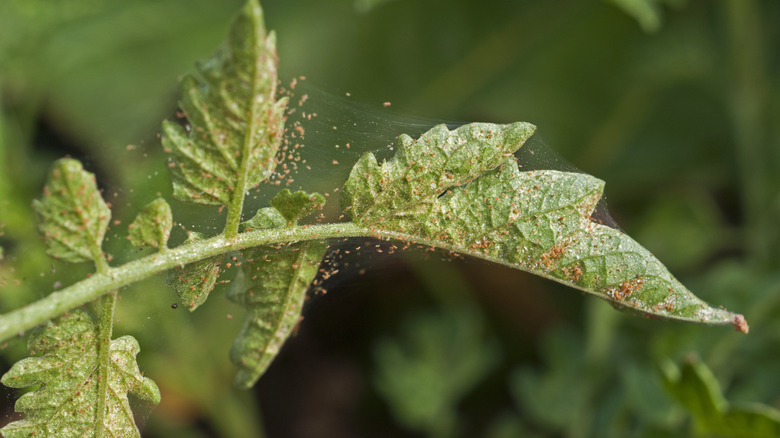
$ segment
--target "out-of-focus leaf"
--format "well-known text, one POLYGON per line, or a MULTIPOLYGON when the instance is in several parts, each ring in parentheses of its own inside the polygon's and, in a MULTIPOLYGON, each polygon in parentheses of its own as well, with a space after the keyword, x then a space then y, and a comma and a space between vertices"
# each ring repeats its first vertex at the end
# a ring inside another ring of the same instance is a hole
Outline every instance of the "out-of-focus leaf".
POLYGON ((548 335, 542 344, 542 353, 546 362, 544 374, 527 367, 519 368, 512 373, 509 388, 521 410, 527 413, 536 423, 565 435, 564 431, 581 428, 587 423, 588 405, 596 389, 593 382, 583 376, 591 377, 585 368, 575 358, 584 356, 584 348, 579 337, 574 333, 561 330, 556 330, 548 335))
POLYGON ((24 395, 16 402, 16 410, 27 415, 25 419, 13 422, 1 429, 6 438, 39 436, 44 437, 90 437, 102 432, 101 436, 124 437, 140 437, 127 398, 128 392, 156 404, 160 402, 160 393, 155 383, 142 375, 136 363, 136 356, 140 349, 134 337, 126 336, 111 341, 109 348, 108 376, 109 382, 105 387, 107 392, 103 424, 97 424, 101 396, 98 382, 99 370, 103 365, 98 360, 98 352, 101 347, 97 334, 97 322, 85 311, 75 310, 36 330, 28 340, 28 351, 33 357, 18 361, 2 378, 2 384, 16 388, 39 386, 35 390, 24 395))
POLYGON ((701 436, 729 438, 772 438, 780 436, 780 411, 765 405, 757 404, 736 404, 728 402, 722 394, 719 383, 708 367, 696 357, 691 357, 679 368, 673 363, 669 361, 662 364, 663 378, 666 389, 693 417, 697 434, 701 436))
POLYGON ((525 172, 520 170, 512 155, 533 132, 533 126, 525 123, 502 125, 475 123, 450 131, 443 125, 435 127, 415 141, 407 136, 399 137, 394 158, 379 164, 372 153, 365 154, 354 166, 344 187, 344 207, 358 225, 369 230, 393 231, 411 240, 500 263, 557 281, 603 298, 622 308, 660 317, 712 324, 732 324, 740 331, 748 331, 744 317, 710 306, 693 295, 647 250, 621 231, 598 223, 591 216, 603 194, 604 182, 588 174, 545 170, 525 172))
POLYGON ((463 397, 491 371, 500 357, 498 346, 491 340, 485 340, 484 320, 470 308, 455 308, 444 314, 416 314, 405 321, 399 338, 380 341, 374 349, 374 359, 377 367, 375 383, 399 422, 409 428, 423 432, 428 436, 444 437, 453 436, 458 424, 457 405, 463 397))
POLYGON ((725 225, 715 203, 703 193, 691 193, 673 196, 660 195, 656 201, 647 207, 647 213, 641 223, 635 227, 638 241, 652 242, 652 251, 672 269, 691 269, 704 262, 714 253, 739 241, 725 225))
MULTIPOLYGON (((175 268, 169 271, 167 281, 177 294, 181 303, 192 312, 205 302, 211 292, 214 288, 221 271, 221 265, 224 255, 218 255, 213 257, 207 258, 199 261, 175 268)), ((191 232, 185 243, 201 240, 205 237, 198 232, 191 232)))
POLYGON ((150 246, 161 250, 166 248, 167 243, 173 223, 171 210, 169 205, 163 198, 157 198, 142 209, 129 227, 129 240, 135 246, 150 246))
POLYGON ((635 19, 644 31, 650 33, 658 31, 661 28, 663 16, 661 9, 663 3, 674 6, 678 6, 686 0, 608 0, 613 4, 635 19))
POLYGON ((381 5, 392 0, 354 0, 353 2, 355 10, 361 13, 367 13, 371 11, 381 5))
POLYGON ((43 191, 43 198, 33 201, 33 206, 40 219, 39 228, 49 248, 47 254, 71 262, 96 261, 104 256, 101 247, 111 213, 98 191, 94 175, 85 171, 79 161, 66 158, 55 162, 43 191))
POLYGON ((283 117, 287 102, 286 98, 276 100, 277 62, 274 33, 266 35, 262 11, 257 1, 249 1, 233 23, 227 42, 212 58, 198 66, 200 77, 186 76, 181 86, 183 96, 180 104, 187 117, 187 127, 168 121, 163 123, 163 146, 172 152, 171 170, 173 178, 174 196, 179 199, 198 203, 230 206, 237 197, 244 198, 246 190, 269 178, 276 165, 275 156, 281 140, 284 123, 283 117))

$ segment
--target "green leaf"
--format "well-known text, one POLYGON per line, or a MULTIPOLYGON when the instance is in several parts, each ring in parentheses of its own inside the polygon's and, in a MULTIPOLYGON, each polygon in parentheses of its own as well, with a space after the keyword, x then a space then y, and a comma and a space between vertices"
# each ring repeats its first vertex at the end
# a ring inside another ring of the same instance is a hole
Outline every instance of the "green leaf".
POLYGON ((173 223, 171 210, 169 205, 163 198, 158 198, 145 206, 139 213, 134 221, 129 226, 129 240, 135 246, 148 246, 160 249, 165 249, 168 241, 173 223))
POLYGON ((49 248, 47 252, 51 256, 71 262, 98 261, 104 256, 101 247, 111 213, 98 191, 94 175, 84 170, 80 162, 66 157, 55 162, 43 191, 43 198, 33 201, 33 206, 40 219, 39 228, 49 248))
POLYGON ((27 415, 24 419, 9 424, 1 430, 6 438, 23 437, 93 437, 97 435, 117 437, 140 437, 127 398, 128 392, 156 404, 160 402, 160 393, 155 383, 150 379, 143 377, 136 363, 139 346, 134 338, 125 336, 110 342, 110 363, 108 372, 107 399, 104 424, 97 424, 100 395, 98 381, 99 371, 98 352, 99 348, 97 324, 93 317, 83 310, 75 310, 37 329, 28 340, 28 350, 32 356, 16 363, 2 378, 2 383, 9 387, 20 388, 39 385, 37 389, 23 395, 16 403, 16 410, 27 415))
POLYGON ((533 132, 532 125, 519 123, 511 125, 471 124, 450 132, 443 126, 437 126, 416 141, 404 136, 400 137, 395 157, 379 165, 371 153, 364 155, 354 167, 344 187, 345 207, 358 225, 367 229, 396 232, 410 240, 482 258, 540 275, 598 296, 624 308, 660 317, 715 324, 731 323, 745 333, 748 327, 742 316, 711 307, 697 298, 673 277, 651 253, 621 231, 595 222, 590 217, 603 194, 604 182, 587 174, 544 170, 520 171, 512 155, 533 132))
POLYGON ((253 218, 240 224, 240 231, 245 232, 255 230, 267 229, 283 227, 287 225, 287 219, 275 208, 263 208, 257 211, 253 218))
POLYGON ((177 123, 167 121, 163 123, 163 146, 172 152, 171 172, 173 177, 174 195, 177 199, 199 203, 240 207, 246 190, 267 179, 276 167, 275 157, 282 137, 287 98, 276 100, 277 60, 274 33, 267 35, 263 23, 263 14, 257 1, 249 0, 233 24, 227 42, 207 61, 198 66, 200 77, 187 75, 181 83, 182 97, 180 105, 186 115, 188 124, 186 128, 177 123))
POLYGON ((300 219, 318 210, 322 209, 326 201, 325 197, 318 193, 307 193, 303 191, 298 191, 293 193, 288 189, 282 189, 269 203, 282 214, 287 221, 288 225, 293 225, 300 219))
POLYGON ((664 383, 667 390, 693 417, 696 429, 700 436, 708 436, 728 438, 770 438, 780 436, 780 411, 769 406, 760 404, 733 404, 727 401, 723 395, 717 380, 710 369, 696 357, 691 357, 679 368, 669 360, 662 365, 664 383))
MULTIPOLYGON (((230 352, 231 360, 239 369, 235 382, 237 386, 247 388, 252 387, 268 367, 298 322, 306 293, 317 272, 318 268, 327 248, 327 244, 315 241, 287 245, 283 248, 272 248, 262 247, 244 251, 243 256, 246 260, 242 263, 228 296, 231 300, 244 306, 247 311, 243 327, 234 342, 230 352)), ((268 211, 276 209, 266 208, 261 217, 267 218, 276 216, 268 211)))
POLYGON ((454 436, 459 424, 457 405, 470 392, 493 370, 499 361, 500 353, 495 340, 485 335, 485 322, 481 315, 468 306, 455 306, 440 312, 419 312, 408 317, 403 321, 400 334, 397 338, 380 340, 374 349, 374 360, 376 364, 375 385, 399 423, 410 429, 421 432, 426 436, 454 436))
MULTIPOLYGON (((224 254, 219 255, 207 258, 182 266, 176 267, 168 272, 167 283, 174 289, 178 296, 181 303, 192 312, 205 302, 210 292, 214 289, 217 280, 221 272, 221 265, 224 254)), ((204 236, 196 232, 191 232, 185 244, 196 241, 203 240, 204 236)))
POLYGON ((425 133, 416 141, 407 135, 402 135, 397 139, 395 157, 379 166, 373 154, 369 153, 362 156, 354 166, 344 187, 344 206, 357 223, 374 221, 394 215, 401 216, 427 211, 441 193, 448 188, 461 185, 497 166, 508 156, 512 155, 535 131, 534 125, 522 122, 511 125, 499 125, 480 123, 463 126, 450 132, 445 125, 438 125, 425 133))

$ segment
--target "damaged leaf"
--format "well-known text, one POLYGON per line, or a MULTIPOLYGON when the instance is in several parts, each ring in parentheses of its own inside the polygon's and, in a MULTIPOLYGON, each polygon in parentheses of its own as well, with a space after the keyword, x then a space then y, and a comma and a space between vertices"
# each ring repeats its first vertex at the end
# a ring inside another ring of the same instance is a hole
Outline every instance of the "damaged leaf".
POLYGON ((323 208, 326 200, 324 196, 318 193, 307 193, 303 191, 292 192, 288 189, 282 189, 269 203, 282 214, 287 221, 289 225, 293 225, 300 219, 314 212, 323 208))
POLYGON ((169 205, 163 198, 157 198, 142 209, 129 227, 129 233, 128 238, 133 245, 138 247, 145 246, 157 248, 161 250, 166 248, 173 223, 171 210, 169 205))
POLYGON ((496 125, 477 123, 449 131, 441 124, 415 141, 405 135, 399 138, 397 152, 392 159, 379 164, 371 153, 364 155, 354 167, 344 188, 346 209, 360 227, 399 233, 415 241, 500 263, 557 281, 603 298, 622 308, 660 317, 712 324, 733 324, 738 330, 748 332, 743 316, 711 307, 692 294, 647 250, 621 231, 595 222, 590 218, 603 194, 604 182, 588 174, 545 170, 521 171, 512 155, 534 131, 528 124, 496 125))
MULTIPOLYGON (((209 294, 214 288, 221 271, 221 264, 225 254, 219 255, 207 258, 182 266, 177 267, 169 271, 168 275, 167 282, 174 289, 178 296, 181 303, 192 312, 205 302, 209 294)), ((198 232, 191 232, 185 244, 201 240, 205 237, 198 232)))
POLYGON ((136 362, 136 356, 140 350, 137 342, 132 336, 126 336, 110 341, 109 363, 106 405, 102 407, 104 411, 104 424, 98 424, 100 401, 98 379, 100 374, 98 356, 98 351, 101 347, 98 337, 97 321, 84 310, 76 310, 58 318, 33 332, 28 341, 28 351, 33 356, 17 362, 2 378, 2 384, 15 388, 38 387, 18 399, 15 406, 17 411, 26 415, 24 419, 10 423, 2 429, 3 436, 10 438, 30 436, 76 438, 100 436, 125 437, 140 437, 128 401, 127 392, 156 404, 160 402, 160 394, 156 385, 151 379, 143 377, 136 362))
POLYGON ((68 157, 55 162, 51 170, 41 199, 33 201, 33 206, 40 220, 39 228, 48 246, 47 253, 53 257, 71 262, 96 261, 103 258, 102 243, 111 214, 109 209, 98 191, 94 175, 84 170, 80 162, 68 157))
MULTIPOLYGON (((327 247, 325 242, 309 241, 288 245, 282 248, 261 247, 245 251, 243 255, 244 259, 228 295, 229 299, 245 307, 247 312, 242 329, 236 338, 230 352, 231 361, 239 368, 235 381, 237 387, 250 388, 266 370, 298 322, 306 293, 317 272, 327 247)), ((285 220, 275 208, 265 208, 256 216, 269 224, 278 224, 280 219, 285 220)))
POLYGON ((186 117, 186 126, 170 121, 163 122, 163 146, 172 153, 170 167, 173 179, 174 195, 177 199, 203 204, 224 205, 239 210, 246 191, 268 178, 276 167, 276 155, 283 133, 286 98, 276 100, 277 74, 277 58, 274 33, 266 34, 262 11, 257 1, 248 1, 232 25, 227 42, 208 60, 198 65, 199 76, 186 75, 181 84, 182 97, 180 105, 186 117))

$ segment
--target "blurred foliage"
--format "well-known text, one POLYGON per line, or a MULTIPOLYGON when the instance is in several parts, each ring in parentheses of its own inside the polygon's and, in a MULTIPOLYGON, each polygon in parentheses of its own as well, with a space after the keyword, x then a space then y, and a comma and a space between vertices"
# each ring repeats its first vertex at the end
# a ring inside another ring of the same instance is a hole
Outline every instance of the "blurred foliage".
MULTIPOLYGON (((332 282, 327 295, 311 299, 299 335, 291 340, 252 393, 232 389, 233 368, 227 360, 230 341, 240 328, 236 306, 214 298, 196 315, 170 308, 176 297, 159 276, 122 291, 116 333, 134 335, 143 347, 138 363, 160 386, 163 402, 146 419, 145 437, 267 436, 276 437, 418 436, 392 413, 402 404, 398 388, 378 391, 363 382, 397 382, 416 378, 429 385, 429 372, 412 373, 414 360, 427 367, 441 363, 432 350, 403 356, 402 367, 374 361, 384 348, 418 345, 428 332, 465 340, 453 351, 467 363, 478 363, 468 373, 437 376, 440 385, 458 389, 439 393, 437 403, 457 415, 457 436, 685 437, 690 422, 708 422, 664 383, 655 363, 680 363, 695 352, 732 407, 754 402, 780 409, 780 242, 780 52, 780 3, 771 0, 671 1, 442 1, 264 0, 268 28, 277 31, 282 78, 303 76, 335 93, 350 92, 357 99, 379 106, 389 100, 393 111, 448 120, 506 122, 524 120, 537 124, 542 140, 581 169, 606 181, 611 214, 698 296, 745 314, 752 327, 748 337, 723 329, 645 320, 615 312, 603 303, 518 272, 471 261, 453 263, 465 278, 463 294, 443 294, 422 272, 441 273, 438 263, 387 258, 366 266, 366 275, 347 272, 332 282), (491 338, 500 343, 503 355, 492 358, 491 338)), ((48 259, 37 233, 30 201, 39 195, 50 162, 66 154, 79 158, 95 173, 114 214, 106 248, 117 263, 149 250, 134 250, 125 239, 132 214, 157 197, 170 195, 170 183, 156 136, 161 118, 174 116, 176 79, 216 49, 241 1, 170 0, 110 2, 95 0, 41 1, 7 0, 0 2, 0 246, 0 309, 17 308, 85 275, 85 270, 48 259)), ((196 215, 174 203, 173 241, 184 240, 183 226, 207 233, 218 213, 196 215)), ((12 342, 4 349, 6 366, 23 355, 23 342, 12 342)))
POLYGON ((426 312, 420 311, 405 317, 401 323, 401 333, 391 339, 379 339, 375 345, 374 356, 376 363, 376 387, 399 422, 410 429, 422 432, 427 436, 442 438, 459 436, 458 403, 481 382, 496 365, 500 357, 499 347, 495 339, 487 338, 484 332, 486 323, 483 316, 472 303, 467 302, 469 291, 464 278, 448 263, 431 263, 425 270, 419 268, 417 273, 433 294, 439 298, 439 310, 426 312))
POLYGON ((746 438, 757 437, 776 437, 780 435, 780 410, 757 404, 731 404, 724 398, 716 378, 709 369, 694 356, 688 358, 681 368, 677 368, 673 363, 666 362, 662 365, 664 384, 670 394, 691 413, 694 419, 693 436, 746 438))

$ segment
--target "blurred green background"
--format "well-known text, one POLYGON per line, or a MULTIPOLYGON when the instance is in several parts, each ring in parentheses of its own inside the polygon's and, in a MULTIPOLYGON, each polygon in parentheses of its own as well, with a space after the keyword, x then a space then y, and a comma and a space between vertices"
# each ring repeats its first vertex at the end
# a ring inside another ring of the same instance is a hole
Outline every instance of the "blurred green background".
MULTIPOLYGON (((743 0, 483 1, 395 0, 265 0, 266 23, 277 32, 282 83, 303 75, 323 90, 370 105, 364 114, 333 97, 319 97, 341 117, 382 124, 383 102, 391 102, 392 113, 454 121, 533 122, 543 142, 577 167, 606 181, 610 210, 620 226, 662 260, 697 296, 746 315, 752 330, 746 337, 732 330, 649 320, 615 312, 608 304, 528 274, 469 260, 442 261, 442 256, 410 252, 391 257, 368 252, 348 262, 307 305, 300 329, 252 392, 234 390, 227 352, 240 324, 242 311, 216 295, 194 315, 170 308, 175 299, 160 276, 122 291, 116 333, 136 336, 141 343, 140 366, 161 388, 163 400, 158 407, 138 406, 144 437, 664 437, 713 436, 710 426, 734 420, 690 407, 716 398, 716 381, 731 404, 761 403, 737 433, 725 426, 716 428, 721 436, 773 436, 780 394, 780 2, 743 0), (687 361, 705 366, 709 391, 695 391, 697 380, 682 372, 693 390, 675 392, 662 378, 687 361)), ((0 4, 0 290, 0 310, 16 308, 86 275, 87 266, 70 267, 46 258, 29 201, 39 194, 50 162, 68 153, 96 174, 115 218, 106 247, 118 263, 140 255, 125 241, 126 227, 140 207, 171 188, 157 134, 161 120, 176 113, 177 78, 219 46, 240 0, 61 0, 3 0, 0 4)), ((184 225, 208 232, 220 221, 217 211, 175 204, 174 217, 184 225)), ((23 339, 3 346, 2 370, 24 355, 23 339)), ((15 392, 3 387, 2 423, 12 420, 15 392)))

